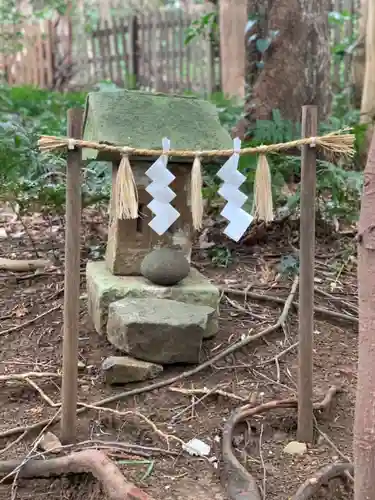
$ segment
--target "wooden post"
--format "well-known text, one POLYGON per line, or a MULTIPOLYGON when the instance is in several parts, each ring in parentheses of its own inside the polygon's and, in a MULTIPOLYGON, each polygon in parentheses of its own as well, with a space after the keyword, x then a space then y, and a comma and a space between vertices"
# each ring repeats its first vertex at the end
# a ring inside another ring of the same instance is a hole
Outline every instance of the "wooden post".
MULTIPOLYGON (((300 262, 299 307, 299 369, 298 392, 298 419, 297 440, 304 442, 312 442, 313 438, 313 365, 312 361, 313 347, 314 315, 313 309, 314 303, 314 265, 315 243, 315 206, 316 184, 316 148, 307 145, 302 147, 301 164, 300 229, 300 250, 299 254, 300 262)), ((317 135, 317 106, 302 106, 302 137, 313 137, 317 135)))
MULTIPOLYGON (((78 361, 78 347, 80 280, 80 232, 81 210, 81 163, 82 153, 81 149, 68 151, 66 183, 66 220, 65 243, 65 272, 64 295, 63 362, 61 431, 61 441, 65 444, 73 443, 76 438, 76 417, 77 395, 78 361)), ((83 109, 68 109, 68 138, 82 138, 82 131, 83 109)))
MULTIPOLYGON (((128 88, 133 90, 138 88, 139 84, 139 61, 140 57, 139 34, 140 27, 138 18, 136 14, 132 19, 132 24, 129 36, 130 38, 130 51, 132 74, 128 80, 128 88)), ((141 48, 144 50, 144 47, 141 48)))

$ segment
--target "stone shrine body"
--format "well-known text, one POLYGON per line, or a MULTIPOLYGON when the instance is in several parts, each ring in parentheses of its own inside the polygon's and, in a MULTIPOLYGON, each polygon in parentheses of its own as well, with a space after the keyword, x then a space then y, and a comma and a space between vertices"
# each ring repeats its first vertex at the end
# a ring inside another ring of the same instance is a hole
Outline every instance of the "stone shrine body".
MULTIPOLYGON (((83 160, 107 161, 112 163, 112 190, 107 248, 104 261, 88 262, 86 271, 89 314, 98 333, 105 336, 117 349, 134 358, 159 364, 182 363, 199 363, 202 340, 214 336, 218 330, 219 290, 194 268, 190 267, 193 232, 190 204, 190 181, 192 160, 170 157, 167 168, 176 176, 170 187, 176 195, 172 203, 181 215, 165 234, 159 236, 148 225, 153 216, 147 206, 152 199, 146 190, 150 180, 144 173, 157 158, 141 157, 129 157, 138 193, 138 218, 124 220, 117 217, 114 203, 117 171, 122 157, 118 154, 83 149, 83 160), (162 278, 174 266, 168 264, 168 250, 184 256, 188 264, 184 278, 172 286, 156 284, 158 280, 151 277, 158 274, 162 278), (145 272, 146 267, 151 268, 154 274, 145 272), (161 259, 159 270, 155 258, 161 259), (156 249, 168 249, 164 254, 156 249)), ((209 102, 189 97, 181 97, 122 90, 118 91, 89 93, 86 104, 83 137, 87 140, 145 149, 160 149, 162 137, 169 137, 172 148, 195 150, 232 148, 232 141, 228 133, 221 127, 216 110, 209 102)))

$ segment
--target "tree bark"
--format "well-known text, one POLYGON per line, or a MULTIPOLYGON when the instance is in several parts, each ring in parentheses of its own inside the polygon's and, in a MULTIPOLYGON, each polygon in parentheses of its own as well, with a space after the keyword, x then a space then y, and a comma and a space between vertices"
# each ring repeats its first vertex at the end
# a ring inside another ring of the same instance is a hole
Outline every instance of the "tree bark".
MULTIPOLYGON (((331 106, 330 53, 328 22, 329 0, 265 0, 261 2, 249 1, 249 16, 260 12, 262 20, 254 26, 254 31, 262 38, 267 38, 272 31, 277 33, 270 46, 264 54, 264 64, 255 77, 248 79, 252 89, 245 105, 245 117, 248 125, 257 120, 270 119, 272 110, 278 109, 284 119, 299 123, 301 114, 301 106, 310 104, 319 106, 319 118, 324 119, 329 115, 331 106)), ((254 56, 255 38, 249 45, 251 62, 254 56)), ((240 122, 238 131, 242 136, 243 123, 240 122)), ((254 72, 254 64, 250 70, 254 72)))
POLYGON ((221 77, 222 90, 225 96, 243 98, 245 97, 245 62, 246 58, 245 47, 245 28, 247 20, 247 0, 220 0, 219 5, 220 41, 221 77))
POLYGON ((367 6, 366 32, 365 37, 365 67, 361 108, 361 123, 369 123, 373 122, 375 115, 375 30, 375 5, 373 1, 370 1, 367 6))
POLYGON ((358 37, 356 43, 356 47, 353 55, 352 64, 353 99, 355 108, 357 109, 361 107, 365 71, 366 57, 366 46, 365 48, 366 40, 367 14, 368 8, 368 0, 361 0, 360 11, 360 16, 358 24, 358 37))
POLYGON ((373 220, 373 215, 375 208, 375 135, 373 135, 364 176, 364 187, 358 233, 358 271, 359 293, 359 345, 358 378, 356 399, 354 432, 355 500, 370 500, 374 498, 375 484, 375 351, 375 228, 373 220))

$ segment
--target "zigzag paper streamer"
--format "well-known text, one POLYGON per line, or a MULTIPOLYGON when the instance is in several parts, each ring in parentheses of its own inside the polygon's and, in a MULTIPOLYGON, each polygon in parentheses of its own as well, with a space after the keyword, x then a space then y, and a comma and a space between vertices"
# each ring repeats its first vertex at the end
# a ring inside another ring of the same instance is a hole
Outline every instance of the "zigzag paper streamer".
POLYGON ((233 146, 234 152, 221 168, 217 174, 224 182, 218 192, 227 202, 220 214, 227 219, 229 223, 224 232, 231 239, 238 242, 253 220, 253 217, 241 208, 247 200, 247 196, 239 190, 246 178, 243 174, 238 171, 239 153, 241 146, 241 140, 237 138, 233 140, 233 146))
POLYGON ((157 159, 145 173, 152 181, 145 189, 154 199, 147 205, 154 215, 153 219, 148 223, 152 230, 156 232, 159 236, 163 235, 178 218, 181 214, 169 203, 177 196, 168 186, 176 177, 167 169, 168 157, 168 152, 170 148, 170 140, 165 137, 162 141, 163 154, 157 159))

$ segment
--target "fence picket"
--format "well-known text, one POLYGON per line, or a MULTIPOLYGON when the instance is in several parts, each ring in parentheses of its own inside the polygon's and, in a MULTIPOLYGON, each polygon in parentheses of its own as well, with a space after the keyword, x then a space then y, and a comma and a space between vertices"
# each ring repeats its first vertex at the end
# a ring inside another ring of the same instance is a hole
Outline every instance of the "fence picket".
MULTIPOLYGON (((116 9, 107 8, 103 10, 101 19, 97 26, 93 26, 73 52, 82 56, 83 64, 76 59, 79 71, 72 81, 72 85, 87 89, 99 80, 110 80, 120 86, 177 93, 192 91, 206 95, 220 89, 220 59, 214 52, 212 43, 209 39, 208 34, 185 45, 185 33, 187 28, 207 10, 189 12, 178 9, 150 11, 149 9, 138 10, 132 15, 121 16, 120 2, 116 2, 116 9)), ((51 88, 57 71, 55 55, 64 44, 52 21, 10 27, 11 32, 23 31, 24 35, 23 49, 13 56, 1 56, 2 69, 10 85, 30 84, 45 88, 51 88)), ((349 11, 352 15, 344 25, 337 24, 331 27, 331 43, 335 45, 352 40, 357 24, 354 13, 358 12, 358 0, 332 0, 332 9, 338 11, 349 11)), ((340 90, 343 84, 347 85, 350 78, 351 54, 346 54, 342 63, 337 57, 332 57, 332 74, 335 91, 340 90)))

